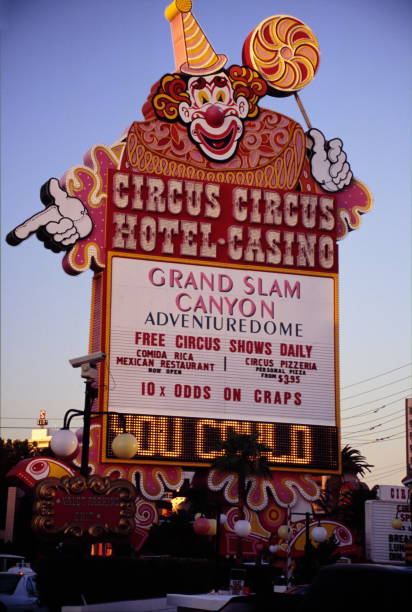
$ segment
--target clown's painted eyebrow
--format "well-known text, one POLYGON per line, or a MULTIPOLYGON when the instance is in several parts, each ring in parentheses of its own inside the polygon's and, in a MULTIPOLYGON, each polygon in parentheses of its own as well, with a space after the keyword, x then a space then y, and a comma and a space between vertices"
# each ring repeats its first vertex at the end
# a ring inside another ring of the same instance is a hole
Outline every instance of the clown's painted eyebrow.
POLYGON ((204 77, 199 77, 199 78, 195 80, 192 84, 192 88, 195 89, 203 89, 207 84, 207 83, 204 77))

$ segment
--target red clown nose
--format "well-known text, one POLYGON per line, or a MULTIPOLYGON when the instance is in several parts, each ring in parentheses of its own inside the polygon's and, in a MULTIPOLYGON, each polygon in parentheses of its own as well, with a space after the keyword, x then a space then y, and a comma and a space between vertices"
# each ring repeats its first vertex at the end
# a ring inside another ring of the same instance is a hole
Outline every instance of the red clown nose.
POLYGON ((210 105, 207 109, 205 113, 205 118, 208 124, 212 127, 219 127, 223 124, 225 116, 223 112, 215 105, 210 105))

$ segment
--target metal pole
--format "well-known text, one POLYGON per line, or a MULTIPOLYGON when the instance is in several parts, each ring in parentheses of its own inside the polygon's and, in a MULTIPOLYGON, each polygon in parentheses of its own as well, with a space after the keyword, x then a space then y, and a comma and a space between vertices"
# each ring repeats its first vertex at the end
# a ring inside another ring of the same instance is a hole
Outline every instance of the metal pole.
POLYGON ((217 506, 216 523, 215 558, 215 583, 214 587, 217 594, 219 590, 219 553, 220 535, 221 531, 220 512, 220 505, 217 506))
POLYGON ((291 559, 290 552, 291 554, 290 541, 291 518, 291 508, 292 507, 288 506, 287 511, 287 519, 288 537, 287 546, 286 569, 286 587, 289 588, 291 580, 291 559))
POLYGON ((88 379, 85 383, 85 399, 83 420, 83 429, 82 452, 80 473, 87 478, 89 470, 89 455, 90 435, 91 413, 91 409, 95 391, 92 387, 92 381, 88 379))
POLYGON ((309 556, 310 542, 310 513, 305 513, 305 555, 309 556))
POLYGON ((305 513, 305 555, 307 570, 310 574, 311 570, 310 568, 311 566, 311 554, 310 531, 310 513, 305 513))

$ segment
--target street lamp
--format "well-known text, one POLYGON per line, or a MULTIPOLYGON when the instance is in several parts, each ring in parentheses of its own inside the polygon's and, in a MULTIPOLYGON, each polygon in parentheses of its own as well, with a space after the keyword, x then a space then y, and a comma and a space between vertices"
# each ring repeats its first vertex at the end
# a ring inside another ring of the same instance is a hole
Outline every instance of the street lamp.
MULTIPOLYGON (((74 368, 81 368, 81 377, 85 379, 85 399, 84 410, 71 409, 66 412, 63 423, 63 428, 54 434, 50 443, 51 448, 56 456, 66 459, 73 458, 78 448, 79 437, 69 429, 71 419, 76 416, 83 416, 82 449, 80 473, 87 478, 89 471, 89 456, 91 415, 107 415, 107 412, 92 411, 92 404, 97 395, 97 371, 96 364, 105 360, 105 352, 98 352, 68 360, 74 368)), ((116 436, 112 443, 112 452, 120 459, 130 459, 137 453, 138 443, 135 437, 129 433, 123 433, 116 436)))
POLYGON ((90 437, 91 411, 93 401, 97 396, 98 391, 96 386, 97 378, 97 371, 96 364, 105 360, 105 352, 97 352, 69 360, 70 364, 75 368, 81 367, 81 377, 85 379, 85 401, 83 415, 83 436, 82 447, 81 466, 80 471, 83 476, 88 477, 88 466, 90 437))

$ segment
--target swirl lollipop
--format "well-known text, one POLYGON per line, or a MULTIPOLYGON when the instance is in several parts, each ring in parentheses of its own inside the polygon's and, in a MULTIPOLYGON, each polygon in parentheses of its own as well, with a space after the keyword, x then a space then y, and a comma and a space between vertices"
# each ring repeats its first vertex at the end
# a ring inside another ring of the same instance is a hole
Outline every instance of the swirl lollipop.
POLYGON ((301 110, 309 126, 309 121, 298 96, 297 92, 307 85, 314 77, 319 65, 320 55, 318 43, 311 29, 296 17, 281 15, 267 18, 252 30, 246 39, 243 48, 243 62, 257 71, 265 80, 269 87, 268 94, 276 96, 286 96, 294 94, 301 110))

